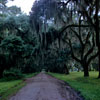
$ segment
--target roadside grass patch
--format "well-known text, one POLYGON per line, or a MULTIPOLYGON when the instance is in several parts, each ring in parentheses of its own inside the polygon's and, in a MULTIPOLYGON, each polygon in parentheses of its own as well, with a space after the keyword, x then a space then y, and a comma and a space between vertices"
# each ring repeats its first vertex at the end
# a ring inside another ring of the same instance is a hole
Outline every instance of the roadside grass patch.
POLYGON ((5 78, 0 79, 0 100, 8 100, 10 96, 15 95, 13 94, 17 94, 15 93, 24 86, 26 85, 25 81, 23 81, 24 79, 32 77, 36 75, 37 74, 39 73, 33 73, 31 74, 24 74, 24 78, 23 78, 19 80, 11 80, 7 81, 9 80, 5 78))
POLYGON ((83 77, 83 72, 73 72, 68 75, 62 74, 52 73, 48 73, 51 75, 61 80, 64 80, 66 82, 73 88, 77 91, 81 92, 81 94, 85 99, 86 100, 100 100, 100 79, 97 79, 98 75, 98 72, 90 72, 90 77, 83 77))

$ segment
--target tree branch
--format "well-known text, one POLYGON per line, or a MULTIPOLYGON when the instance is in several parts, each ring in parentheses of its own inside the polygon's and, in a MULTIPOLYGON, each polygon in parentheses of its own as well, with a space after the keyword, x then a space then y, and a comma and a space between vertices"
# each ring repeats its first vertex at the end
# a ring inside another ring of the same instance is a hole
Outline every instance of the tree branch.
POLYGON ((85 18, 86 16, 90 24, 94 27, 95 27, 95 26, 91 18, 88 14, 85 8, 82 4, 78 3, 78 6, 81 7, 83 11, 80 11, 80 13, 84 16, 82 13, 83 13, 85 14, 85 18))
POLYGON ((71 53, 73 60, 74 58, 77 62, 81 62, 81 60, 77 58, 74 54, 74 52, 72 46, 71 40, 69 40, 69 45, 71 49, 72 53, 72 55, 71 53))
POLYGON ((94 59, 98 56, 99 52, 96 53, 96 54, 90 57, 87 63, 89 65, 93 59, 94 59))
POLYGON ((92 25, 80 25, 80 26, 76 24, 70 24, 72 25, 68 25, 61 28, 59 34, 61 34, 67 29, 71 27, 92 27, 92 25))
MULTIPOLYGON (((84 59, 88 59, 86 58, 93 52, 95 45, 94 36, 94 32, 93 35, 92 41, 93 43, 92 48, 90 48, 84 57, 84 59)), ((88 36, 87 35, 87 37, 88 37, 88 36)), ((87 42, 86 41, 86 43, 87 43, 87 42)))
POLYGON ((87 44, 90 37, 90 33, 88 33, 86 37, 85 46, 87 44))
POLYGON ((63 39, 63 41, 67 43, 70 47, 72 53, 71 54, 72 58, 76 60, 77 62, 81 62, 81 60, 77 58, 74 54, 74 52, 72 46, 72 42, 71 44, 70 38, 69 40, 68 38, 69 42, 63 39))
POLYGON ((63 4, 65 6, 72 0, 68 0, 65 4, 65 2, 58 2, 58 4, 63 4))
POLYGON ((79 40, 82 46, 84 45, 80 35, 74 30, 71 28, 71 29, 75 34, 79 40))

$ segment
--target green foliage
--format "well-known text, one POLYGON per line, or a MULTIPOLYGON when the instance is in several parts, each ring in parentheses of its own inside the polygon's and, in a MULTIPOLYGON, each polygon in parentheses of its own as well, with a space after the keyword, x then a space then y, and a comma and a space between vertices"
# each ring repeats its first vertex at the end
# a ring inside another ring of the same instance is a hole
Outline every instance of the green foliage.
POLYGON ((17 15, 21 14, 21 8, 20 8, 16 6, 10 6, 12 7, 7 7, 7 11, 9 14, 10 15, 17 15))
POLYGON ((54 51, 50 51, 50 49, 47 51, 45 51, 45 55, 46 55, 45 59, 44 64, 46 71, 49 71, 59 73, 65 73, 65 70, 70 69, 68 66, 68 63, 70 59, 70 52, 71 52, 67 47, 66 49, 54 51), (66 68, 65 66, 66 64, 66 68))
POLYGON ((16 20, 16 16, 7 16, 4 21, 5 29, 7 28, 10 29, 8 30, 15 29, 16 25, 17 27, 16 20))
POLYGON ((25 50, 24 48, 25 51, 23 52, 25 52, 23 56, 24 57, 28 57, 33 55, 35 49, 31 44, 28 44, 24 45, 25 50))
POLYGON ((1 0, 0 3, 0 36, 0 79, 3 75, 3 71, 4 73, 4 77, 7 76, 15 77, 15 78, 20 76, 20 74, 21 73, 15 71, 16 69, 20 69, 20 71, 25 73, 26 72, 30 73, 31 72, 35 72, 36 70, 34 63, 34 58, 37 47, 38 48, 35 36, 33 34, 30 28, 29 18, 30 17, 25 14, 21 13, 21 9, 20 8, 15 6, 7 7, 6 4, 8 0, 1 0), (13 67, 13 70, 9 70, 10 69, 12 69, 13 67), (9 71, 7 71, 8 69, 9 71), (16 74, 18 73, 18 75, 16 74))
POLYGON ((1 44, 0 45, 2 49, 9 52, 10 53, 18 55, 16 54, 21 53, 22 53, 24 48, 24 43, 22 39, 20 37, 16 36, 10 36, 6 38, 1 42, 1 44))
POLYGON ((29 18, 29 16, 22 14, 18 16, 16 16, 16 23, 18 26, 22 31, 26 31, 30 29, 29 18))
MULTIPOLYGON (((3 70, 3 71, 7 69, 12 68, 12 67, 16 69, 17 68, 21 70, 22 72, 27 73, 25 72, 29 73, 37 71, 36 70, 34 63, 34 57, 35 47, 35 43, 36 43, 34 39, 34 43, 31 44, 30 41, 27 45, 21 38, 22 37, 11 35, 7 37, 3 40, 2 41, 0 45, 1 49, 1 51, 3 51, 4 58, 7 57, 9 58, 7 59, 3 59, 7 62, 5 62, 7 66, 6 67, 3 63, 1 66, 2 69, 4 65, 5 66, 3 70)), ((14 73, 12 73, 13 71, 9 73, 7 73, 7 74, 14 76, 14 73)))
POLYGON ((4 75, 2 76, 8 80, 13 80, 20 79, 24 77, 21 71, 21 70, 14 68, 9 69, 11 70, 5 70, 3 74, 4 75))
POLYGON ((73 72, 71 73, 69 74, 71 75, 59 74, 54 73, 50 73, 48 74, 52 75, 57 78, 63 80, 68 83, 69 83, 69 85, 77 91, 81 93, 81 94, 85 99, 86 100, 99 100, 100 98, 100 93, 99 95, 100 90, 100 86, 99 82, 100 84, 100 79, 95 78, 98 76, 98 72, 90 72, 90 77, 86 78, 83 77, 83 72, 73 72))
POLYGON ((11 35, 11 34, 19 36, 22 38, 24 39, 22 40, 26 40, 30 41, 28 40, 32 38, 32 33, 30 29, 29 18, 30 17, 24 14, 21 14, 17 16, 11 15, 13 16, 9 16, 1 17, 0 19, 1 23, 0 24, 0 33, 1 31, 4 35, 1 37, 5 38, 7 36, 11 35))

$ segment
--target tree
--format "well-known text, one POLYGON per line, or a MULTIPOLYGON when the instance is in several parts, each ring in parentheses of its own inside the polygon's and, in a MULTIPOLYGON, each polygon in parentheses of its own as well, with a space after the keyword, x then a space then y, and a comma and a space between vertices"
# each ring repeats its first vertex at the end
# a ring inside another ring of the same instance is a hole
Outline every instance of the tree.
POLYGON ((98 52, 96 53, 93 52, 96 50, 95 47, 95 41, 93 33, 94 34, 93 32, 92 34, 93 30, 90 34, 90 32, 86 34, 86 31, 85 34, 81 34, 83 33, 79 30, 80 31, 79 34, 77 33, 78 32, 72 29, 69 29, 73 32, 74 36, 74 37, 71 35, 67 36, 67 39, 65 36, 65 41, 69 46, 72 52, 72 54, 71 54, 73 59, 74 59, 82 65, 84 70, 84 76, 89 76, 89 74, 88 69, 90 64, 92 60, 96 58, 98 56, 98 52), (77 51, 78 51, 78 56, 75 56, 75 52, 77 54, 76 50, 74 46, 75 44, 75 46, 79 45, 79 47, 77 51), (76 36, 76 40, 75 38, 76 36), (78 38, 78 42, 77 40, 78 38))
POLYGON ((7 13, 10 15, 15 15, 13 16, 20 15, 22 13, 21 10, 22 9, 16 6, 10 6, 12 7, 7 7, 7 13))
MULTIPOLYGON (((93 53, 98 50, 97 49, 95 45, 95 42, 97 45, 97 43, 99 36, 98 37, 99 32, 96 31, 99 30, 99 26, 97 30, 96 24, 97 25, 99 25, 99 18, 98 14, 99 12, 99 2, 98 0, 90 1, 82 0, 84 1, 76 0, 69 0, 65 2, 58 0, 60 1, 50 0, 52 1, 43 0, 39 1, 36 1, 32 8, 32 10, 30 15, 31 25, 32 23, 32 28, 36 30, 37 38, 41 41, 39 41, 41 46, 42 44, 45 49, 45 45, 48 44, 49 40, 51 41, 49 45, 51 45, 55 41, 58 40, 59 46, 59 51, 60 49, 62 44, 61 43, 64 36, 66 41, 67 37, 66 39, 66 33, 69 33, 70 38, 72 36, 71 33, 75 34, 73 35, 74 39, 77 40, 78 38, 77 44, 80 44, 80 48, 77 48, 80 53, 81 57, 77 59, 77 57, 75 57, 73 49, 73 42, 72 44, 73 38, 68 41, 67 41, 72 52, 72 56, 76 61, 80 62, 84 69, 84 76, 89 76, 88 71, 88 67, 91 61, 97 57, 99 53, 99 50, 97 53, 93 53), (51 22, 51 26, 52 25, 57 31, 51 34, 52 33, 48 32, 49 27, 50 23, 47 22, 51 22), (94 26, 94 30, 91 31, 91 28, 92 30, 94 26), (80 31, 75 31, 78 29, 80 31), (90 38, 92 38, 91 40, 90 42, 90 38), (88 31, 88 32, 85 31, 89 30, 88 31), (83 33, 81 32, 84 31, 83 33), (84 35, 85 32, 85 37, 84 35), (49 39, 47 38, 50 37, 49 39), (98 1, 98 3, 96 2, 98 1), (53 6, 52 4, 53 2, 53 6), (51 36, 52 34, 52 38, 51 36), (53 40, 54 37, 54 41, 53 40), (95 41, 96 38, 96 42, 95 41), (51 10, 52 9, 54 10, 51 10), (50 10, 52 11, 49 11, 50 10), (87 50, 89 51, 86 51, 87 50)), ((99 45, 98 48, 100 47, 99 45)))
POLYGON ((100 7, 99 9, 100 4, 99 0, 90 0, 92 1, 88 0, 89 1, 85 0, 82 1, 78 0, 73 1, 75 0, 68 0, 68 2, 67 3, 63 2, 59 2, 62 3, 65 5, 65 6, 69 4, 73 4, 74 6, 70 8, 72 8, 72 12, 75 11, 73 12, 77 12, 77 14, 81 14, 81 16, 82 16, 84 21, 88 21, 86 22, 88 23, 92 26, 94 30, 96 35, 95 34, 96 38, 96 45, 98 49, 98 53, 99 65, 99 79, 100 77, 100 46, 99 33, 100 35, 99 30, 99 17, 100 7))
MULTIPOLYGON (((0 11, 1 11, 0 15, 5 16, 14 14, 18 15, 16 14, 21 13, 21 9, 20 8, 16 6, 8 7, 7 7, 6 3, 7 5, 8 0, 0 0, 0 11)), ((13 1, 15 0, 11 0, 9 1, 13 1)))
POLYGON ((1 71, 0 76, 1 78, 3 75, 4 70, 15 66, 18 68, 19 68, 19 64, 18 59, 19 61, 22 56, 24 50, 24 46, 23 41, 20 37, 14 36, 10 36, 8 37, 3 40, 2 41, 0 45, 0 48, 1 54, 0 58, 2 58, 0 62, 1 66, 0 64, 0 70, 1 68, 0 73, 1 71))

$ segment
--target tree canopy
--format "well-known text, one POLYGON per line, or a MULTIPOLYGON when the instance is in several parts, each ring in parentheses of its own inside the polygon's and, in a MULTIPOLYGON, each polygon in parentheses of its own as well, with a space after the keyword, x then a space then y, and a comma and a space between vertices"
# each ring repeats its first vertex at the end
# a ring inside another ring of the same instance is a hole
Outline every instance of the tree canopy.
POLYGON ((15 68, 19 70, 24 73, 28 73, 37 71, 41 71, 42 69, 46 69, 46 71, 49 71, 69 74, 70 70, 71 72, 73 68, 76 68, 79 72, 79 70, 84 71, 84 76, 89 76, 89 70, 93 69, 94 70, 98 70, 99 72, 99 78, 100 76, 100 46, 99 31, 100 25, 99 27, 100 17, 100 2, 97 0, 36 0, 32 7, 31 11, 29 15, 22 13, 20 8, 16 6, 7 7, 6 4, 8 0, 0 0, 0 60, 0 77, 2 77, 5 70, 9 70, 10 69, 15 68), (92 66, 96 63, 97 67, 92 66), (98 62, 94 61, 97 60, 98 62))

